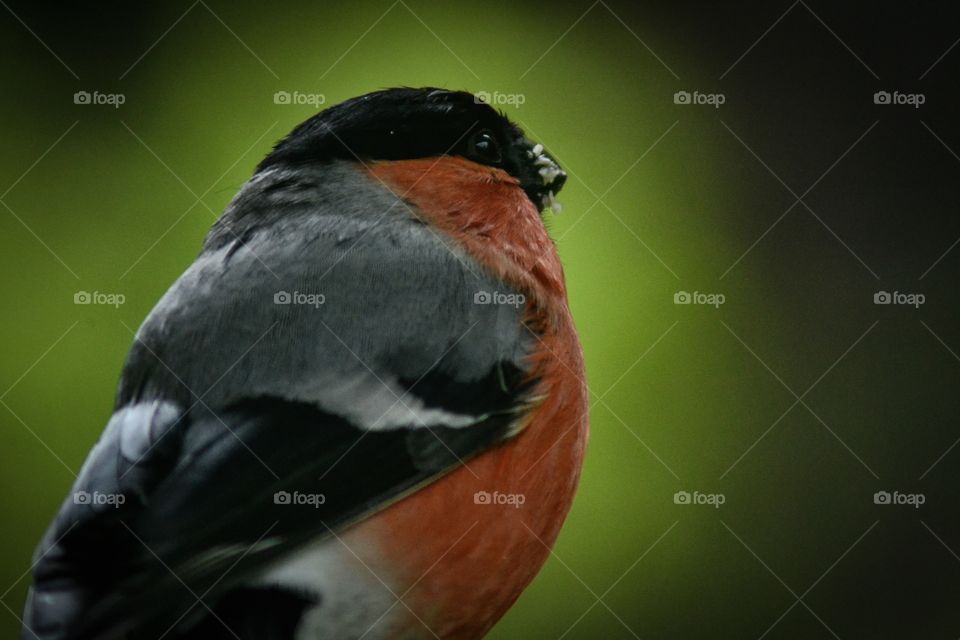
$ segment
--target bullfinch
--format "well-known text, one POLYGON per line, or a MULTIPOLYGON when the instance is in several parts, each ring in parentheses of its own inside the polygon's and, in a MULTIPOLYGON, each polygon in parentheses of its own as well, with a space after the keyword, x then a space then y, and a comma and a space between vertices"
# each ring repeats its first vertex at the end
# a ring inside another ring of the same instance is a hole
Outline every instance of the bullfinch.
POLYGON ((471 94, 424 87, 377 91, 330 107, 300 124, 273 148, 209 231, 198 257, 146 316, 123 367, 114 412, 36 553, 22 637, 50 640, 481 638, 507 610, 546 561, 573 500, 586 444, 588 417, 582 352, 568 306, 563 269, 542 219, 567 177, 552 156, 496 110, 471 94))

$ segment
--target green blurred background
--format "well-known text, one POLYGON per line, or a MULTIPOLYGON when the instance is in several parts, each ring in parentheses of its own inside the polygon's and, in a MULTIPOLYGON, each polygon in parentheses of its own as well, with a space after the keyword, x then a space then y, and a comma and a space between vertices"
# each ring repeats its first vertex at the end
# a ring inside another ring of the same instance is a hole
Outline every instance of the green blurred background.
POLYGON ((592 394, 592 438, 579 496, 549 564, 494 631, 491 638, 954 638, 960 635, 960 521, 958 517, 960 337, 956 282, 960 269, 960 131, 956 119, 960 21, 947 2, 910 9, 902 3, 759 2, 750 4, 449 2, 251 3, 188 0, 151 5, 124 2, 0 3, 1 101, 0 220, 3 313, 0 317, 0 500, 4 512, 0 572, 0 636, 14 636, 29 580, 30 553, 110 414, 118 373, 136 326, 197 253, 205 232, 274 141, 316 110, 310 105, 275 104, 276 91, 322 96, 327 105, 382 87, 430 85, 523 97, 501 108, 555 154, 570 174, 562 214, 548 220, 567 270, 571 304, 583 339, 592 394), (924 293, 923 306, 874 305, 877 291, 924 293), (77 291, 121 293, 122 306, 74 305, 77 291), (877 490, 925 496, 922 507, 874 504, 877 490), (923 106, 874 104, 876 91, 924 94, 923 106), (722 507, 674 503, 677 491, 723 494, 722 507), (674 304, 679 291, 724 294, 722 306, 674 304), (77 91, 124 95, 122 106, 73 103, 77 91), (674 103, 677 91, 723 94, 723 105, 674 103))

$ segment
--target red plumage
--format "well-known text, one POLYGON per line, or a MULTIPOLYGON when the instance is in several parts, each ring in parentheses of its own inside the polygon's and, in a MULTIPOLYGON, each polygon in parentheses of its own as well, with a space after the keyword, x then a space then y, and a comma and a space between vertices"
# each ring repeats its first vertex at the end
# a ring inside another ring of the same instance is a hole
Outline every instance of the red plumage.
POLYGON ((529 298, 526 324, 537 336, 531 375, 539 379, 538 403, 525 418, 525 429, 517 437, 474 458, 451 473, 357 526, 349 535, 361 548, 374 549, 365 560, 375 572, 391 576, 392 587, 404 600, 413 613, 405 617, 408 628, 425 626, 442 638, 481 638, 511 606, 546 561, 571 504, 579 478, 588 432, 588 401, 581 349, 567 303, 563 272, 558 255, 536 208, 508 173, 456 157, 375 163, 369 172, 417 208, 428 223, 486 268, 529 298), (476 504, 474 494, 481 491, 523 495, 523 505, 476 504))

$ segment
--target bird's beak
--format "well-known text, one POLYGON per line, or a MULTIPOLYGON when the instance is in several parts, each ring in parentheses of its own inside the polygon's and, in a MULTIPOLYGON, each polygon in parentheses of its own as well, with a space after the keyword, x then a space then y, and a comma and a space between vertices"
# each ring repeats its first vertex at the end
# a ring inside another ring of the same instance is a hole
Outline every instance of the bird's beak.
POLYGON ((563 187, 567 179, 567 175, 553 158, 547 153, 542 145, 538 143, 533 145, 527 152, 542 181, 542 188, 539 190, 541 209, 550 209, 557 213, 561 211, 561 205, 556 199, 556 195, 563 187))

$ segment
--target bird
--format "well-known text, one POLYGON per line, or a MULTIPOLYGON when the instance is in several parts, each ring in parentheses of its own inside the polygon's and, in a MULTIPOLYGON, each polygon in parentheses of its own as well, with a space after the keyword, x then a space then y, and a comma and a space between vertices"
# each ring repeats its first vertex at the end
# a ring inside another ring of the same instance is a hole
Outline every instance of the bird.
POLYGON ((510 608, 550 556, 579 483, 590 427, 583 352, 569 306, 563 268, 545 222, 567 177, 555 158, 501 112, 469 91, 403 87, 375 91, 328 107, 304 121, 273 146, 207 233, 198 257, 165 293, 138 329, 121 372, 113 413, 34 555, 21 636, 49 640, 482 638, 510 608))

